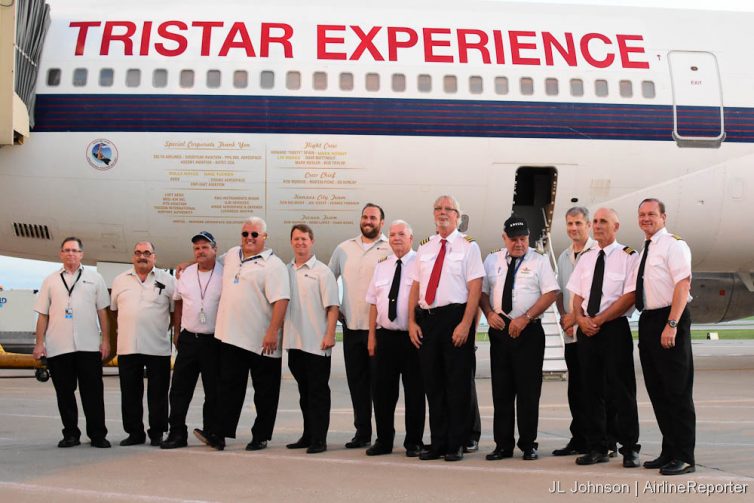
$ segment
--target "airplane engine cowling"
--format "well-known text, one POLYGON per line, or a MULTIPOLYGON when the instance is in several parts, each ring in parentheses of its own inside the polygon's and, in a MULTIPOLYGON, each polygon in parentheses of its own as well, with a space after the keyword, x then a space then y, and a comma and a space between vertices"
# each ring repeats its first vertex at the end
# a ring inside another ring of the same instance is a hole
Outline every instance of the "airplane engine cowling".
POLYGON ((697 323, 715 323, 725 321, 730 321, 754 315, 754 292, 749 291, 739 276, 735 273, 693 273, 691 292, 693 300, 689 305, 691 310, 692 322, 697 323))

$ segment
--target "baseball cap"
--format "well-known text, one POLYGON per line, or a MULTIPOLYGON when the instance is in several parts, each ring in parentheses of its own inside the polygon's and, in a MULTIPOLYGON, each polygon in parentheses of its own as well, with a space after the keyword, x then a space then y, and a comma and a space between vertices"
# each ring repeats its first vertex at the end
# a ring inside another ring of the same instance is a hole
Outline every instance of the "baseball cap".
POLYGON ((523 217, 513 215, 507 219, 504 224, 504 231, 506 235, 510 238, 522 236, 529 235, 529 230, 527 222, 523 217))
POLYGON ((204 240, 208 241, 212 246, 216 245, 215 239, 213 235, 207 231, 201 231, 195 235, 191 238, 191 242, 194 243, 199 240, 204 240))

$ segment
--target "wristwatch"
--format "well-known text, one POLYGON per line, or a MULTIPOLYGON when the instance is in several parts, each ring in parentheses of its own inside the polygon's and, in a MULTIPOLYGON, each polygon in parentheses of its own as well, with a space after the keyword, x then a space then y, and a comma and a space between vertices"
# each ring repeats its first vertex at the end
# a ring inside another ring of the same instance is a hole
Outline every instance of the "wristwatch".
POLYGON ((672 328, 677 328, 677 320, 675 320, 669 319, 666 324, 672 328))

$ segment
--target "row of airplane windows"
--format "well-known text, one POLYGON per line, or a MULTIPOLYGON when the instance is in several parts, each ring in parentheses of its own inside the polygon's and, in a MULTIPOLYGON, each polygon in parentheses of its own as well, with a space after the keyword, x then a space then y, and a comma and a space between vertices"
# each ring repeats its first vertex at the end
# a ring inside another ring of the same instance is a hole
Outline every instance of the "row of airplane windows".
MULTIPOLYGON (((354 73, 343 72, 336 75, 338 87, 341 91, 353 91, 355 87, 354 73)), ((285 75, 285 89, 290 90, 300 90, 302 86, 302 73, 298 71, 288 71, 285 75)), ((195 88, 196 71, 189 69, 179 71, 179 87, 187 89, 195 88)), ((131 88, 141 87, 142 83, 142 71, 138 69, 128 69, 125 73, 125 86, 131 88)), ((405 74, 393 73, 390 79, 390 89, 395 93, 405 92, 407 88, 407 78, 405 74)), ((442 79, 442 91, 450 95, 459 91, 459 78, 454 75, 444 75, 442 79)), ((328 90, 328 73, 316 70, 312 75, 312 90, 328 90)), ((233 88, 244 89, 249 87, 249 73, 245 70, 235 70, 232 76, 233 88)), ((168 71, 164 69, 155 69, 152 73, 152 88, 165 88, 168 84, 168 71)), ((85 68, 78 68, 73 70, 72 81, 73 87, 83 87, 87 85, 90 72, 85 68)), ((115 71, 110 68, 102 68, 99 72, 98 84, 102 87, 112 87, 115 81, 115 71)), ((366 73, 364 87, 366 91, 375 92, 381 90, 380 73, 366 73)), ((222 85, 222 72, 218 70, 207 70, 205 84, 207 88, 215 89, 222 85)), ((494 77, 492 85, 496 94, 505 95, 510 92, 509 78, 502 76, 494 77)), ((264 89, 275 89, 275 75, 274 71, 262 71, 259 75, 259 88, 264 89)), ((468 93, 481 95, 484 91, 484 79, 480 76, 469 76, 468 81, 468 93)), ((432 91, 432 76, 427 74, 418 74, 416 81, 416 91, 428 93, 432 91)), ((632 80, 619 80, 618 85, 618 93, 621 98, 634 98, 634 85, 632 80)), ((545 78, 544 83, 544 93, 549 96, 556 96, 560 94, 560 81, 556 78, 545 78)), ((530 77, 520 77, 519 82, 520 95, 533 95, 535 91, 535 80, 530 77)), ((570 95, 576 97, 585 96, 585 84, 583 79, 573 78, 569 82, 570 95)), ((594 79, 594 95, 598 97, 608 97, 610 93, 608 81, 604 79, 594 79)), ((653 81, 645 80, 640 83, 641 97, 651 99, 656 97, 655 85, 653 81)), ((62 69, 52 68, 47 73, 47 85, 51 87, 59 86, 62 79, 62 69)))

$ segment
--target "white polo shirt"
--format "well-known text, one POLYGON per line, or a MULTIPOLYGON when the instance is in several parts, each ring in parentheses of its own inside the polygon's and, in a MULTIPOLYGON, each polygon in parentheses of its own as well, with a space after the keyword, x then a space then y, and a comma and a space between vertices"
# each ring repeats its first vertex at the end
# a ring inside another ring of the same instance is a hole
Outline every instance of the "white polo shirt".
MULTIPOLYGON (((588 237, 583 249, 578 255, 574 252, 573 243, 561 253, 557 260, 558 271, 557 278, 561 293, 563 294, 563 304, 566 313, 572 313, 572 293, 568 290, 566 286, 578 260, 585 252, 597 246, 597 242, 590 237, 588 237)), ((564 342, 568 344, 576 342, 576 327, 574 327, 570 334, 565 332, 564 342)))
MULTIPOLYGON (((215 337, 225 343, 259 354, 263 354, 263 339, 271 321, 272 305, 276 301, 290 298, 290 284, 286 265, 269 249, 264 250, 252 260, 242 262, 240 245, 225 252, 224 259, 222 294, 219 305, 215 333, 215 337)), ((282 352, 279 332, 277 350, 270 357, 281 358, 282 352)))
POLYGON ((367 291, 366 300, 368 304, 375 305, 377 310, 376 326, 389 330, 408 331, 408 298, 413 281, 408 272, 416 256, 416 252, 411 250, 401 258, 401 277, 397 300, 396 319, 392 321, 389 318, 389 301, 388 297, 391 289, 398 258, 394 255, 390 255, 377 264, 367 291))
POLYGON ((174 308, 173 298, 175 287, 174 278, 165 271, 152 268, 143 283, 133 268, 120 274, 113 280, 111 295, 111 309, 117 312, 117 351, 118 355, 141 354, 157 356, 170 356, 172 349, 171 337, 168 331, 170 323, 170 314, 174 308))
POLYGON ((510 257, 506 248, 488 255, 484 262, 485 274, 483 285, 483 293, 489 295, 492 308, 497 313, 513 319, 523 315, 538 301, 543 294, 559 290, 556 278, 548 259, 529 247, 522 260, 518 260, 514 268, 515 272, 512 295, 512 309, 510 313, 504 313, 502 309, 502 297, 506 278, 508 273, 510 257))
POLYGON ((62 268, 46 277, 39 292, 34 308, 37 313, 50 316, 45 336, 45 345, 48 358, 77 351, 99 351, 101 342, 97 311, 108 307, 110 299, 105 282, 100 273, 82 267, 73 274, 69 274, 62 268), (61 277, 62 273, 69 288, 76 283, 70 296, 61 277), (70 306, 73 312, 72 318, 66 318, 66 308, 70 306), (81 276, 76 282, 80 270, 81 276))
POLYGON ((343 294, 341 311, 346 321, 346 326, 353 330, 369 330, 369 306, 365 300, 367 290, 377 262, 391 253, 385 234, 381 234, 377 240, 370 244, 363 243, 360 235, 345 241, 336 247, 330 259, 329 266, 336 279, 342 276, 343 294))
POLYGON ((175 292, 173 298, 182 301, 181 322, 181 328, 193 333, 204 334, 214 334, 218 309, 222 291, 223 273, 223 266, 216 262, 213 271, 199 271, 197 264, 193 264, 185 269, 180 278, 176 280, 175 292), (201 323, 200 312, 204 311, 204 323, 201 323), (204 298, 202 301, 202 292, 204 292, 204 298))
POLYGON ((290 281, 290 300, 286 314, 283 332, 283 349, 296 349, 322 356, 331 356, 331 349, 321 350, 321 344, 327 330, 327 308, 331 306, 338 306, 338 286, 332 271, 323 263, 312 256, 307 262, 299 267, 295 266, 295 260, 288 264, 288 270, 290 281))
POLYGON ((441 248, 441 238, 438 233, 422 241, 417 251, 417 256, 409 270, 410 280, 419 282, 420 288, 419 306, 424 309, 440 307, 456 303, 466 303, 468 299, 468 281, 484 277, 485 273, 480 251, 476 242, 455 229, 447 238, 446 251, 441 274, 434 302, 431 306, 426 303, 425 296, 432 270, 436 259, 441 248))
MULTIPOLYGON (((601 313, 609 307, 623 295, 635 291, 635 282, 630 282, 630 277, 640 255, 630 248, 615 241, 613 243, 605 247, 605 265, 600 308, 597 314, 601 313)), ((584 299, 582 303, 582 310, 586 314, 596 262, 601 248, 597 247, 581 255, 566 287, 575 295, 579 295, 584 299)), ((628 317, 634 310, 633 304, 623 315, 628 317)))
MULTIPOLYGON (((643 286, 645 300, 644 304, 645 310, 657 309, 671 306, 675 286, 679 281, 692 276, 691 267, 691 253, 688 244, 678 236, 671 234, 663 227, 652 236, 644 271, 644 279, 643 286)), ((642 250, 638 258, 630 280, 635 287, 641 258, 646 251, 642 250)), ((693 300, 689 294, 688 301, 693 300)))

